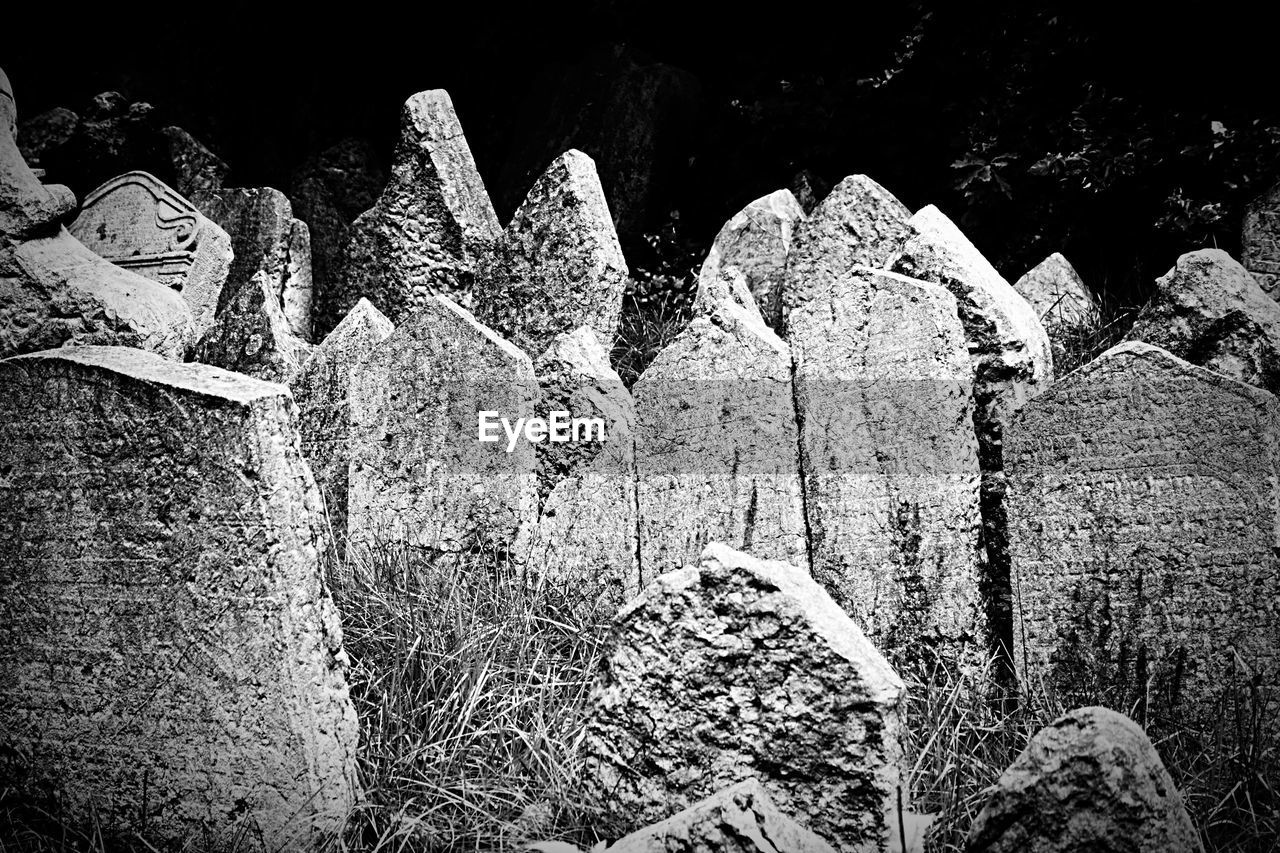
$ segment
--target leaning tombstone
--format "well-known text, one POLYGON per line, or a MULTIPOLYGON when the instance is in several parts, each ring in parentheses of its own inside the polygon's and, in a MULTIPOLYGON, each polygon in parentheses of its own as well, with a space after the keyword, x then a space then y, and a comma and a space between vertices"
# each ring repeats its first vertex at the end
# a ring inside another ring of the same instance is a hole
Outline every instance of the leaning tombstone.
POLYGON ((969 834, 965 848, 972 853, 1057 853, 1122 850, 1134 853, 1201 853, 1203 847, 1177 788, 1145 732, 1134 721, 1119 713, 1100 706, 1075 709, 1041 729, 993 787, 969 834))
POLYGON ((1241 236, 1243 266, 1253 275, 1262 291, 1273 298, 1280 297, 1280 223, 1280 182, 1246 206, 1241 236))
POLYGON ((812 573, 896 667, 930 665, 940 656, 950 663, 984 658, 986 639, 979 599, 979 475, 968 352, 954 297, 942 287, 863 268, 846 275, 790 315, 789 330, 795 369, 796 400, 812 573))
POLYGON ((1233 671, 1270 679, 1280 665, 1280 618, 1275 610, 1280 564, 1276 549, 1280 498, 1280 401, 1266 392, 1187 363, 1158 348, 1133 342, 1119 345, 1052 386, 1017 413, 1005 433, 1016 661, 1024 683, 1046 683, 1070 704, 1106 703, 1198 724, 1214 719, 1217 702, 1232 689, 1233 671))
POLYGON ((347 311, 361 296, 369 300, 399 326, 401 319, 431 305, 434 294, 445 295, 465 307, 470 305, 476 266, 502 237, 502 231, 448 95, 444 90, 429 90, 410 97, 401 112, 401 138, 396 149, 390 181, 375 205, 356 219, 344 250, 342 274, 329 284, 341 289, 328 297, 329 310, 347 311))
POLYGON ((150 174, 143 172, 128 172, 101 185, 86 198, 75 221, 70 226, 71 234, 93 251, 115 264, 178 291, 191 307, 200 334, 212 327, 232 263, 232 245, 227 233, 220 226, 203 215, 193 204, 150 174))
POLYGON ((0 774, 34 806, 111 841, 230 850, 249 837, 268 850, 309 850, 339 835, 356 800, 357 721, 348 691, 340 621, 322 584, 317 555, 319 498, 298 446, 289 394, 284 388, 202 365, 172 363, 152 354, 121 347, 77 347, 0 360, 0 521, 0 666, 9 676, 0 683, 0 774))
POLYGON ((475 285, 473 302, 477 317, 519 347, 533 353, 545 350, 555 336, 584 325, 590 327, 602 342, 611 345, 617 330, 628 271, 593 160, 578 150, 571 150, 558 157, 536 181, 505 231, 505 238, 483 263, 475 285))
POLYGON ((1059 253, 1055 252, 1026 273, 1013 284, 1014 290, 1028 302, 1039 318, 1050 340, 1055 364, 1067 357, 1067 346, 1084 334, 1088 334, 1099 325, 1100 309, 1097 300, 1071 264, 1059 253))
POLYGON ((759 557, 808 566, 789 348, 757 318, 734 303, 723 303, 709 316, 697 317, 657 356, 632 388, 637 413, 636 446, 642 570, 647 578, 687 565, 710 541, 721 541, 759 557))
POLYGON ((230 297, 224 299, 213 324, 197 343, 193 357, 196 361, 269 381, 291 384, 302 369, 313 348, 291 332, 278 301, 274 282, 266 272, 258 272, 250 280, 235 288, 230 297))
POLYGON ((901 719, 905 688, 895 672, 850 619, 805 571, 782 562, 758 560, 716 542, 707 548, 698 564, 660 576, 616 615, 607 658, 588 700, 584 784, 591 802, 602 804, 602 820, 628 828, 663 819, 730 785, 755 777, 780 810, 842 850, 882 850, 896 831, 898 807, 909 808, 902 776, 901 719))

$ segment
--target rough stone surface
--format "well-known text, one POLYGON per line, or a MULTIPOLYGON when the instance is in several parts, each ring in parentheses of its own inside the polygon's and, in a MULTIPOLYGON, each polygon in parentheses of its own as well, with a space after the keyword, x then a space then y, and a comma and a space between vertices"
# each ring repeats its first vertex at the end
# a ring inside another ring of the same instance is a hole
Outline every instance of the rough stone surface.
POLYGON ((790 190, 778 190, 753 202, 738 213, 720 230, 700 271, 694 314, 707 314, 722 300, 731 299, 750 311, 758 310, 765 322, 773 329, 781 329, 781 300, 787 256, 790 249, 794 229, 804 218, 804 212, 790 190))
POLYGON ((901 705, 905 691, 899 677, 850 619, 806 572, 784 563, 757 560, 716 542, 706 549, 699 564, 661 575, 617 615, 607 660, 589 700, 583 783, 619 824, 630 827, 663 818, 734 783, 755 776, 781 810, 843 850, 878 850, 887 843, 901 787, 901 705))
POLYGON ((290 384, 295 379, 311 352, 312 347, 291 333, 276 296, 275 285, 266 272, 260 272, 235 290, 229 299, 225 299, 213 325, 199 340, 195 349, 194 360, 269 381, 290 384))
POLYGON ((395 328, 369 301, 362 299, 309 356, 291 387, 300 412, 299 429, 303 454, 309 463, 325 504, 330 527, 341 554, 346 536, 351 427, 349 402, 352 394, 352 377, 355 370, 395 328))
POLYGON ((534 184, 507 228, 500 248, 485 259, 475 285, 474 302, 477 317, 516 345, 530 352, 541 352, 555 336, 583 325, 591 327, 603 343, 612 345, 621 312, 622 297, 629 273, 592 159, 578 150, 570 150, 557 158, 534 184))
POLYGON ((319 496, 299 450, 290 397, 283 388, 199 365, 175 364, 136 349, 87 346, 0 361, 0 556, 0 699, 0 775, 38 802, 52 796, 72 821, 136 841, 135 831, 162 849, 195 843, 206 849, 229 849, 250 836, 269 849, 311 849, 340 830, 355 800, 357 721, 348 693, 340 621, 322 584, 317 552, 319 496))
POLYGON ((374 206, 387 181, 386 173, 368 141, 353 138, 344 140, 304 162, 292 176, 289 194, 294 214, 308 225, 311 238, 313 291, 312 308, 313 335, 320 340, 345 316, 346 311, 338 307, 342 297, 339 276, 342 250, 348 239, 351 225, 360 214, 374 206))
POLYGON ((634 445, 635 415, 632 397, 609 364, 608 354, 593 330, 585 326, 557 336, 534 364, 541 394, 535 411, 544 418, 554 411, 568 412, 574 418, 601 418, 605 424, 605 440, 536 445, 540 509, 539 521, 532 536, 528 562, 529 570, 580 592, 587 606, 611 613, 639 592, 638 531, 634 445))
POLYGON ((1263 291, 1273 298, 1280 297, 1280 182, 1247 206, 1241 234, 1243 266, 1250 271, 1263 291))
POLYGON ((354 222, 345 248, 340 282, 341 292, 330 305, 344 311, 364 296, 396 323, 431 304, 434 294, 446 295, 465 307, 469 304, 477 264, 502 237, 502 232, 447 92, 432 89, 410 97, 401 114, 401 138, 395 153, 390 181, 377 203, 354 222))
POLYGON ((1280 389, 1280 305, 1264 293, 1247 270, 1221 250, 1202 250, 1182 255, 1172 269, 1156 281, 1157 291, 1140 313, 1127 338, 1161 347, 1181 358, 1224 375, 1278 393, 1280 389))
POLYGON ((645 579, 688 564, 710 541, 721 541, 760 557, 808 566, 789 348, 757 318, 733 303, 725 303, 709 316, 695 318, 654 360, 633 387, 637 416, 636 448, 641 528, 641 566, 645 579))
POLYGON ((80 119, 76 113, 64 107, 56 107, 21 123, 17 135, 18 148, 29 166, 40 166, 40 160, 44 152, 66 144, 74 133, 80 119))
POLYGON ((352 433, 348 512, 348 541, 361 545, 400 541, 438 555, 486 550, 523 558, 528 532, 537 517, 534 446, 522 438, 508 454, 504 435, 497 443, 478 442, 478 412, 495 411, 510 421, 531 416, 538 389, 528 356, 477 321, 468 311, 439 295, 424 303, 416 316, 401 324, 353 374, 350 397, 352 433))
POLYGON ((1030 304, 1051 338, 1054 331, 1062 327, 1070 328, 1086 325, 1097 317, 1098 309, 1096 300, 1072 265, 1059 253, 1055 252, 1016 281, 1012 287, 1030 304))
POLYGON ((979 474, 968 351, 954 297, 939 286, 864 269, 849 274, 790 315, 790 333, 813 576, 859 624, 870 639, 895 665, 932 661, 931 651, 953 662, 986 649, 979 600, 979 474))
POLYGON ((784 322, 793 310, 820 295, 823 289, 846 275, 855 267, 882 268, 908 236, 911 213, 899 200, 873 180, 863 175, 853 175, 842 180, 813 211, 808 219, 798 224, 787 261, 780 311, 784 322))
POLYGON ((129 172, 105 183, 87 196, 75 221, 70 225, 71 234, 93 251, 115 264, 178 291, 191 307, 198 333, 205 333, 212 325, 232 266, 232 244, 227 232, 200 212, 194 205, 148 172, 129 172))
POLYGON ((306 224, 294 218, 290 201, 282 192, 268 187, 256 188, 222 188, 196 199, 201 209, 230 235, 235 257, 228 280, 237 288, 261 272, 268 277, 291 333, 304 340, 311 340, 311 313, 312 291, 310 235, 306 224))
POLYGON ((1242 668, 1260 685, 1280 684, 1280 618, 1274 606, 1280 586, 1280 559, 1276 554, 1280 489, 1280 401, 1266 392, 1191 365, 1153 346, 1132 342, 1118 346, 1053 385, 1018 414, 1005 433, 1017 663, 1025 678, 1047 681, 1070 704, 1104 701, 1117 707, 1142 707, 1196 721, 1214 713, 1214 703, 1242 668))
POLYGON ((757 780, 749 779, 726 788, 661 822, 637 831, 612 844, 608 849, 612 853, 836 853, 831 845, 781 812, 757 780))
POLYGON ((970 832, 966 848, 974 853, 1067 853, 1071 851, 1096 851, 1100 853, 1200 853, 1203 848, 1178 791, 1148 737, 1137 724, 1122 714, 1100 707, 1085 707, 1070 712, 1039 731, 1016 761, 1004 772, 970 832))
POLYGON ((229 177, 230 169, 227 164, 184 129, 176 126, 166 126, 161 131, 168 144, 168 153, 174 176, 174 186, 181 194, 190 199, 200 198, 221 189, 229 177))

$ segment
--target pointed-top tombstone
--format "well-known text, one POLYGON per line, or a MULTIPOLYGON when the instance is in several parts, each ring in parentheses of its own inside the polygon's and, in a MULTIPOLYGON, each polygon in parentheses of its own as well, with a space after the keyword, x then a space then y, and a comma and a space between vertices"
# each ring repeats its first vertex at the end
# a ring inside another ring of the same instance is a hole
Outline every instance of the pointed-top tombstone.
POLYGON ((1264 292, 1273 298, 1280 298, 1280 183, 1276 183, 1247 206, 1241 233, 1242 252, 1241 263, 1253 275, 1264 292))
POLYGON ((1097 302, 1074 268, 1062 254, 1055 252, 1025 274, 1014 283, 1013 287, 1032 307, 1051 337, 1053 330, 1063 327, 1078 327, 1088 323, 1096 318, 1098 310, 1097 302))
POLYGON ((395 323, 429 305, 434 294, 446 295, 464 306, 469 305, 477 265, 501 237, 501 229, 447 92, 438 89, 421 92, 410 97, 401 111, 400 141, 396 148, 390 181, 375 205, 356 220, 344 251, 343 274, 329 284, 338 290, 324 296, 328 313, 344 312, 365 296, 395 323))
POLYGON ((604 344, 611 345, 617 328, 628 271, 593 160, 581 151, 571 150, 558 157, 536 181, 506 229, 503 247, 485 264, 475 289, 474 302, 477 317, 523 349, 537 353, 549 345, 553 337, 582 325, 590 326, 604 344))
POLYGON ((212 327, 201 337, 195 349, 194 360, 269 381, 290 384, 298 374, 310 353, 311 346, 291 332, 278 301, 274 283, 267 272, 259 272, 235 290, 230 299, 225 299, 212 327))

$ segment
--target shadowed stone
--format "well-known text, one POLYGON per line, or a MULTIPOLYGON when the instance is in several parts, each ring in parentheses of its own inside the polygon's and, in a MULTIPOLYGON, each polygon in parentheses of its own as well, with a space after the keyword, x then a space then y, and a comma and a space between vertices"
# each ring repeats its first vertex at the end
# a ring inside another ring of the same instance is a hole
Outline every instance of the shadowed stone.
POLYGON ((899 200, 873 180, 863 175, 853 175, 842 180, 821 202, 807 219, 796 225, 795 234, 787 261, 780 311, 784 323, 792 311, 819 295, 833 283, 842 279, 855 267, 881 268, 901 246, 909 231, 908 222, 912 214, 899 200))
POLYGON ((476 267, 503 234, 447 93, 443 90, 429 90, 410 97, 401 113, 401 137, 395 153, 391 179, 377 203, 354 222, 344 252, 341 294, 330 302, 330 310, 345 310, 364 296, 396 323, 429 305, 435 294, 445 295, 465 306, 469 305, 476 267))
POLYGON ((694 309, 695 315, 710 313, 719 302, 729 299, 751 312, 758 312, 771 328, 781 328, 781 302, 786 262, 795 226, 805 218, 803 211, 790 190, 778 190, 751 203, 726 223, 717 235, 710 251, 700 270, 694 309))
POLYGON ((687 564, 711 541, 722 541, 760 557, 808 566, 789 347, 755 317, 733 303, 724 303, 710 316, 698 317, 657 356, 632 388, 637 412, 636 448, 642 572, 647 579, 687 564))
POLYGON ((628 271, 592 159, 579 151, 571 150, 557 158, 537 180, 507 228, 501 245, 483 265, 475 286, 474 303, 477 317, 523 349, 534 353, 547 347, 555 336, 586 324, 604 343, 611 346, 616 333, 628 271))
POLYGON ((617 841, 607 849, 612 853, 836 853, 828 843, 781 812, 757 780, 749 779, 724 789, 664 821, 637 831, 617 841))
POLYGON ((478 441, 478 412, 493 411, 510 421, 531 416, 537 387, 530 358, 448 299, 438 296, 425 303, 413 318, 399 325, 352 374, 350 400, 352 433, 348 512, 348 541, 365 547, 384 542, 405 543, 438 555, 486 551, 522 558, 537 510, 534 447, 522 438, 508 454, 505 436, 493 444, 478 441))
POLYGON ((232 262, 232 245, 227 233, 182 196, 149 173, 129 172, 106 182, 87 197, 69 231, 88 248, 115 264, 179 292, 191 308, 199 335, 210 329, 224 292, 232 262))
POLYGON ((1204 850, 1180 795, 1149 739, 1137 724, 1122 714, 1098 706, 1073 710, 1039 731, 1012 765, 1003 773, 971 830, 965 848, 973 853, 1065 853, 1085 850, 1106 853, 1199 853, 1204 850))
POLYGON ((187 198, 194 199, 201 198, 222 188, 230 173, 230 167, 184 129, 176 126, 167 126, 160 131, 167 142, 169 159, 174 173, 174 187, 187 198))
POLYGON ((339 834, 356 800, 357 719, 348 695, 340 620, 322 584, 317 552, 319 497, 298 446, 292 401, 284 388, 201 365, 176 364, 142 351, 117 347, 79 347, 0 361, 0 538, 0 668, 9 675, 0 686, 0 775, 80 830, 169 850, 198 839, 210 849, 232 849, 248 837, 272 850, 314 850, 339 834))
POLYGON ((369 301, 361 299, 348 315, 311 353, 291 387, 300 412, 299 425, 303 454, 309 463, 327 509, 329 523, 335 539, 337 553, 342 553, 345 546, 351 433, 349 402, 352 394, 352 378, 356 369, 395 328, 369 301))
POLYGON ((1280 182, 1247 205, 1241 232, 1242 254, 1241 260, 1243 265, 1255 278, 1262 291, 1273 298, 1280 296, 1280 217, 1280 182))
POLYGON ((793 176, 789 188, 803 212, 807 215, 812 213, 822 199, 828 195, 831 189, 831 184, 810 169, 802 169, 793 176))
POLYGON ((933 662, 932 652, 954 662, 985 651, 985 632, 979 605, 979 475, 968 352, 954 297, 941 287, 862 268, 795 311, 789 322, 813 576, 864 630, 870 640, 896 665, 933 662))
POLYGON ((1051 338, 1057 329, 1085 326, 1095 321, 1098 315, 1097 302, 1072 265, 1059 253, 1055 252, 1025 274, 1013 284, 1014 290, 1029 303, 1051 338))
POLYGON ((201 337, 195 349, 194 360, 269 381, 291 384, 310 354, 312 347, 292 334, 277 299, 274 282, 266 272, 260 272, 235 290, 230 299, 224 299, 213 326, 201 337))
POLYGON ((902 788, 900 733, 904 688, 896 673, 849 618, 805 571, 783 563, 757 560, 718 543, 708 546, 698 565, 661 575, 616 615, 607 661, 588 701, 583 782, 593 802, 603 803, 606 818, 626 827, 661 819, 734 783, 756 777, 778 808, 843 850, 880 850, 896 827, 896 809, 902 788))
POLYGON ((45 152, 59 147, 67 142, 74 133, 80 119, 75 112, 64 107, 56 107, 21 123, 16 134, 18 147, 25 161, 31 166, 39 166, 41 157, 45 152))
POLYGON ((1126 339, 1141 341, 1160 347, 1185 360, 1237 380, 1280 393, 1280 305, 1263 292, 1249 272, 1225 253, 1215 249, 1183 254, 1172 269, 1156 281, 1156 292, 1140 313, 1126 339))
POLYGON ((1181 719, 1192 725, 1212 720, 1235 680, 1274 685, 1280 677, 1280 618, 1274 605, 1280 586, 1280 560, 1277 556, 1280 503, 1280 403, 1269 393, 1188 364, 1156 347, 1134 342, 1118 346, 1058 382, 1019 411, 1005 435, 1017 663, 1023 678, 1050 685, 1067 703, 1106 702, 1181 719))

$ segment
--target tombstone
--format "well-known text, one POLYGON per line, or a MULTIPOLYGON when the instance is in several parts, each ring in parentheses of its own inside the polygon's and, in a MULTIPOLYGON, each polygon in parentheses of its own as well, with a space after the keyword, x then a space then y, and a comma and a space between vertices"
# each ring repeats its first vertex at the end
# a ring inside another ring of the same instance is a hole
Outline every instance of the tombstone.
POLYGON ((432 306, 434 294, 446 295, 465 307, 469 305, 476 267, 503 235, 447 92, 433 89, 410 97, 401 113, 401 137, 394 156, 390 181, 375 205, 354 222, 344 251, 342 275, 329 283, 338 289, 327 297, 330 311, 344 311, 364 296, 399 326, 402 319, 432 306))
POLYGON ((294 218, 289 199, 277 189, 263 188, 223 188, 197 198, 200 208, 230 235, 234 256, 228 280, 237 287, 259 273, 265 273, 280 305, 289 330, 293 335, 307 341, 311 340, 311 311, 312 291, 310 234, 306 224, 294 218))
POLYGON ((0 668, 0 727, 6 742, 0 772, 31 802, 96 835, 166 848, 193 843, 205 849, 230 849, 248 837, 268 849, 310 850, 340 832, 356 800, 357 719, 348 694, 340 620, 322 583, 317 555, 319 498, 298 446, 289 393, 283 388, 201 365, 171 363, 152 354, 121 347, 77 347, 0 360, 0 526, 0 668))
POLYGON ((772 331, 735 304, 725 302, 712 315, 696 318, 651 363, 632 389, 637 415, 636 446, 642 570, 648 578, 688 564, 710 541, 721 541, 759 557, 808 566, 789 348, 772 331))
POLYGON ((184 129, 176 126, 166 126, 160 131, 167 143, 168 157, 173 169, 174 187, 185 197, 192 199, 202 198, 221 189, 228 179, 230 168, 225 162, 184 129))
POLYGON ((1167 273, 1156 281, 1156 292, 1141 311, 1126 338, 1158 346, 1181 358, 1240 381, 1280 394, 1280 306, 1260 288, 1248 271, 1224 252, 1214 249, 1185 253, 1167 273))
POLYGON ((5 294, 0 311, 0 357, 69 345, 106 344, 144 348, 173 359, 182 359, 190 349, 195 335, 192 312, 178 294, 126 270, 111 265, 73 238, 59 222, 75 207, 75 198, 65 186, 43 186, 17 151, 13 136, 17 113, 11 86, 0 70, 0 293, 5 294))
POLYGON ((781 328, 781 300, 786 262, 794 230, 805 217, 800 205, 789 190, 779 190, 754 201, 738 213, 720 230, 700 271, 694 309, 695 315, 709 312, 717 304, 727 298, 737 302, 749 311, 758 311, 766 323, 775 330, 781 328))
POLYGON ((855 267, 883 268, 908 235, 911 213, 899 200, 873 180, 863 175, 854 175, 845 178, 826 196, 807 219, 797 224, 787 263, 780 307, 784 323, 792 311, 819 295, 827 284, 840 279, 855 267))
POLYGON ((496 428, 497 441, 480 442, 480 412, 491 412, 512 424, 531 415, 538 389, 529 357, 476 320, 469 312, 444 297, 434 297, 376 348, 371 356, 354 370, 351 381, 350 413, 352 432, 348 511, 348 541, 364 549, 396 542, 422 550, 430 558, 487 552, 522 560, 530 528, 537 518, 534 444, 518 437, 509 453, 503 428, 496 428))
POLYGON ((840 849, 881 849, 897 826, 896 806, 908 807, 900 767, 903 685, 895 672, 850 619, 805 571, 782 562, 758 560, 716 542, 706 548, 699 563, 658 577, 616 615, 607 659, 587 702, 583 783, 590 802, 603 804, 606 818, 631 826, 659 820, 737 782, 756 777, 778 808, 840 849))
POLYGON ((1241 236, 1243 265, 1255 278, 1262 291, 1273 298, 1280 296, 1276 291, 1280 285, 1280 182, 1246 206, 1241 236))
POLYGON ((373 206, 386 184, 387 176, 368 142, 360 139, 345 139, 304 162, 292 175, 289 195, 295 216, 307 224, 311 237, 313 297, 312 302, 312 326, 315 339, 322 339, 346 314, 335 302, 342 250, 348 239, 352 224, 359 215, 373 206))
POLYGON ((212 327, 232 263, 232 245, 227 233, 171 188, 146 172, 128 172, 105 183, 87 197, 69 231, 93 251, 115 264, 179 292, 191 307, 199 334, 212 327))
POLYGON ((312 347, 291 332, 278 301, 274 282, 266 272, 258 272, 250 280, 235 288, 229 299, 225 297, 213 325, 200 339, 195 348, 193 360, 268 381, 290 384, 295 380, 311 353, 312 347))
POLYGON ((979 604, 979 475, 968 352, 954 297, 941 287, 863 268, 844 277, 791 315, 789 326, 794 365, 802 467, 812 573, 896 667, 934 663, 938 654, 950 662, 974 659, 974 652, 985 652, 986 635, 979 604))
POLYGON ((325 504, 336 552, 342 554, 345 548, 348 495, 348 469, 351 456, 349 444, 351 439, 350 404, 353 372, 395 328, 369 301, 362 299, 309 356, 291 387, 300 412, 299 425, 303 454, 309 463, 325 504))
POLYGON ((984 546, 987 558, 982 594, 988 625, 996 648, 1006 652, 1012 642, 1009 595, 1009 564, 1001 434, 1012 413, 1052 381, 1052 355, 1047 335, 1030 305, 1008 284, 956 226, 932 204, 911 217, 908 236, 900 252, 886 266, 909 277, 943 286, 954 295, 965 332, 972 368, 979 464, 982 472, 981 501, 984 546))
POLYGON ((728 787, 665 820, 627 835, 608 847, 609 853, 671 853, 675 851, 704 851, 722 853, 836 853, 831 845, 780 811, 758 780, 749 779, 728 787))
POLYGON ((1096 300, 1072 265, 1059 253, 1055 252, 1025 274, 1013 284, 1014 290, 1028 302, 1052 340, 1054 332, 1089 326, 1097 322, 1099 310, 1096 300))
POLYGON ((603 343, 611 346, 617 329, 628 271, 593 161, 580 151, 571 150, 558 157, 536 181, 507 228, 501 246, 483 264, 475 285, 474 302, 477 317, 516 345, 533 353, 545 349, 555 336, 583 325, 591 327, 603 343))
POLYGON ((1005 432, 1017 664, 1022 677, 1049 684, 1068 702, 1134 707, 1194 723, 1215 716, 1215 703, 1241 664, 1259 684, 1277 684, 1280 619, 1273 604, 1280 586, 1280 565, 1276 556, 1280 435, 1280 402, 1268 393, 1185 362, 1154 346, 1132 342, 1117 346, 1055 384, 1020 410, 1005 432))
POLYGON ((993 787, 968 836, 966 849, 975 853, 1068 853, 1072 851, 1131 851, 1135 853, 1202 853, 1203 847, 1173 781, 1147 735, 1130 718, 1101 706, 1075 709, 1041 729, 993 787))
POLYGON ((600 418, 603 428, 603 439, 536 444, 539 491, 539 520, 530 540, 528 570, 542 579, 561 584, 584 599, 585 606, 610 615, 639 592, 641 581, 638 562, 638 518, 634 446, 635 415, 632 397, 609 364, 608 355, 592 328, 585 326, 558 336, 533 365, 541 389, 536 414, 549 419, 553 411, 567 412, 573 418, 600 418))

